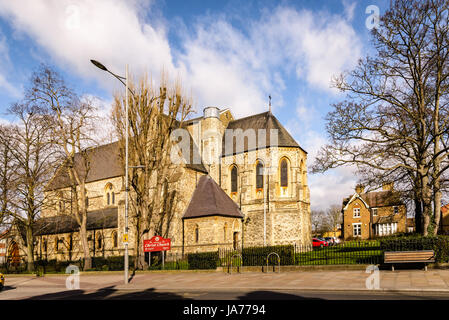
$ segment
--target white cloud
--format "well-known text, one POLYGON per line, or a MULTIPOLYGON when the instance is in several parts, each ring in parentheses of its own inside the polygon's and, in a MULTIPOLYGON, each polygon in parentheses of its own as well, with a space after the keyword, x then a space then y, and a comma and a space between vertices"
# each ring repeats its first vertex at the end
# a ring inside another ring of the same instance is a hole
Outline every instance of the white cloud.
POLYGON ((283 107, 282 92, 285 88, 284 75, 292 75, 312 86, 327 90, 331 76, 354 64, 359 56, 361 46, 353 29, 344 16, 322 12, 301 11, 280 6, 272 12, 263 12, 258 19, 247 18, 242 29, 237 29, 228 21, 226 15, 210 16, 198 20, 196 24, 190 25, 192 33, 184 34, 188 28, 173 30, 181 39, 179 55, 174 53, 168 39, 169 24, 161 18, 148 20, 143 13, 151 14, 155 8, 150 1, 114 1, 62 0, 54 1, 35 0, 27 2, 0 1, 0 15, 10 20, 15 29, 26 34, 44 48, 59 65, 86 78, 95 78, 106 87, 120 87, 116 80, 95 69, 88 60, 97 59, 117 73, 123 74, 124 66, 127 62, 134 73, 146 71, 158 76, 162 67, 172 75, 182 77, 187 89, 191 89, 199 108, 208 105, 231 108, 237 117, 267 110, 268 93, 273 97, 273 108, 283 107))
POLYGON ((113 71, 120 74, 124 74, 125 64, 129 63, 131 71, 138 71, 145 70, 157 72, 163 67, 169 71, 175 70, 171 59, 171 53, 165 30, 159 26, 157 28, 143 21, 140 12, 151 9, 150 2, 134 1, 130 2, 98 0, 94 1, 82 0, 75 2, 70 0, 46 1, 31 0, 33 1, 0 1, 0 15, 9 19, 16 30, 26 34, 44 48, 55 61, 66 69, 88 78, 94 77, 101 82, 115 83, 113 79, 97 70, 88 60, 95 59, 100 61, 113 71))

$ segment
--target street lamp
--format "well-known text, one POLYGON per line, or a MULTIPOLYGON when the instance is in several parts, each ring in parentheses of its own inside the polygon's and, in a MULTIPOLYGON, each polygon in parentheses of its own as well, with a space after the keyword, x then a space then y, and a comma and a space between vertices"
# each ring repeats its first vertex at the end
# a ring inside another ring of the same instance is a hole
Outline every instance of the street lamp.
POLYGON ((128 170, 129 167, 128 162, 128 154, 129 116, 128 112, 129 108, 128 97, 128 90, 132 94, 135 99, 135 96, 129 87, 128 82, 129 77, 128 72, 128 64, 126 64, 126 73, 125 77, 119 76, 108 70, 104 65, 99 62, 95 60, 90 60, 94 65, 100 69, 109 73, 119 80, 126 88, 126 97, 125 95, 126 103, 126 115, 125 119, 126 123, 125 128, 125 188, 125 220, 124 241, 125 246, 124 265, 124 278, 125 284, 128 284, 129 278, 128 274, 129 266, 128 241, 128 195, 129 191, 128 170), (124 83, 122 79, 125 79, 126 83, 124 83))

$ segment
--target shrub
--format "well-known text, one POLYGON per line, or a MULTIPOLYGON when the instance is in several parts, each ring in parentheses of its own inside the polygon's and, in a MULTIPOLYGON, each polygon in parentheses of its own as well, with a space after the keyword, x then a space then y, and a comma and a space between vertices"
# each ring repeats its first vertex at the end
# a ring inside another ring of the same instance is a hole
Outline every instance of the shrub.
MULTIPOLYGON (((279 246, 255 247, 244 248, 242 252, 243 264, 245 266, 262 266, 267 264, 267 256, 271 253, 275 253, 279 255, 280 261, 280 265, 294 265, 294 245, 277 245, 279 246)), ((268 265, 278 265, 277 255, 273 254, 269 258, 268 265)))
POLYGON ((413 235, 409 236, 403 236, 391 237, 379 239, 380 245, 381 250, 386 251, 403 251, 426 250, 434 250, 435 254, 435 258, 436 262, 449 262, 449 236, 431 236, 425 237, 418 235, 413 235))
POLYGON ((188 267, 188 268, 192 270, 195 269, 215 269, 217 268, 218 260, 219 260, 218 251, 214 252, 194 253, 192 253, 187 255, 188 267))

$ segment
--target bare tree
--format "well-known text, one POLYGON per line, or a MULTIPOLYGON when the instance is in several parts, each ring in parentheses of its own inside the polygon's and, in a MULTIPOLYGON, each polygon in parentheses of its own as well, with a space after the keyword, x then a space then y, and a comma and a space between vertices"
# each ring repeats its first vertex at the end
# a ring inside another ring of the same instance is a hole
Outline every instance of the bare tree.
POLYGON ((408 176, 404 184, 400 179, 398 183, 408 187, 405 194, 413 197, 418 226, 420 222, 418 216, 422 213, 423 219, 422 234, 437 233, 441 202, 441 177, 448 168, 449 145, 448 140, 449 124, 448 109, 449 41, 448 2, 444 0, 429 0, 417 2, 402 0, 395 0, 388 11, 381 17, 379 29, 373 29, 372 36, 376 54, 360 61, 357 67, 352 71, 333 79, 334 86, 347 94, 347 100, 334 106, 334 110, 327 115, 327 127, 331 142, 322 149, 313 168, 313 172, 321 172, 339 166, 349 164, 356 165, 360 171, 372 170, 381 178, 408 176))
POLYGON ((335 233, 339 225, 341 225, 342 221, 342 209, 341 205, 338 205, 334 204, 329 207, 325 213, 324 226, 327 232, 333 232, 335 237, 336 235, 335 233))
POLYGON ((321 210, 312 210, 311 213, 311 217, 312 231, 315 236, 322 232, 325 224, 325 212, 321 210))
POLYGON ((32 80, 32 86, 28 92, 27 99, 46 110, 52 129, 51 135, 54 141, 58 145, 63 159, 63 165, 58 169, 64 171, 69 178, 72 198, 72 213, 80 228, 80 246, 83 250, 84 260, 84 269, 91 269, 91 259, 87 236, 87 198, 86 182, 89 172, 91 155, 88 147, 96 143, 93 141, 96 116, 95 111, 96 109, 88 99, 80 99, 71 89, 66 86, 64 81, 59 74, 47 66, 42 65, 38 71, 34 73, 32 80))
POLYGON ((12 125, 0 125, 0 232, 7 228, 10 223, 12 201, 15 194, 13 182, 14 184, 16 172, 15 167, 16 163, 13 158, 12 153, 13 144, 12 137, 12 125))
MULTIPOLYGON (((135 230, 135 267, 144 265, 142 246, 143 237, 152 233, 167 237, 177 198, 180 196, 173 187, 177 181, 176 174, 179 168, 171 163, 170 154, 173 143, 170 138, 171 133, 177 128, 181 127, 183 122, 192 110, 190 100, 183 95, 181 86, 179 82, 170 85, 164 75, 162 75, 160 87, 155 87, 144 77, 137 86, 130 85, 135 94, 129 98, 129 166, 142 166, 138 169, 129 170, 131 216, 135 230)), ((121 146, 121 157, 124 164, 125 122, 125 102, 122 96, 116 95, 112 116, 112 120, 115 125, 121 146)))
POLYGON ((20 235, 23 230, 24 242, 26 249, 28 271, 32 271, 34 267, 34 237, 33 233, 35 220, 37 219, 44 205, 44 186, 50 177, 54 172, 54 166, 56 158, 54 156, 54 147, 50 133, 51 128, 48 124, 46 117, 38 107, 23 103, 16 103, 9 110, 19 123, 12 125, 9 131, 9 137, 3 137, 4 145, 11 141, 10 154, 14 163, 14 173, 8 173, 14 175, 14 180, 12 184, 14 195, 10 203, 10 208, 9 212, 19 230, 20 235))

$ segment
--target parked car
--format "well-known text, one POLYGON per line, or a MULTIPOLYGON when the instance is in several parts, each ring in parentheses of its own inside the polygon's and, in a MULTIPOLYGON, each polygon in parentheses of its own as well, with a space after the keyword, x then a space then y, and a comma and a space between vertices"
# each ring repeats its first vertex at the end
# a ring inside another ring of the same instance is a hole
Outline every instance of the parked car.
POLYGON ((313 245, 313 247, 323 247, 328 246, 328 242, 327 242, 323 239, 318 238, 314 238, 312 239, 313 245))
POLYGON ((331 246, 335 244, 335 241, 333 237, 325 237, 324 240, 331 246))
POLYGON ((0 290, 2 290, 4 286, 4 283, 5 279, 3 274, 1 272, 0 274, 0 290))

